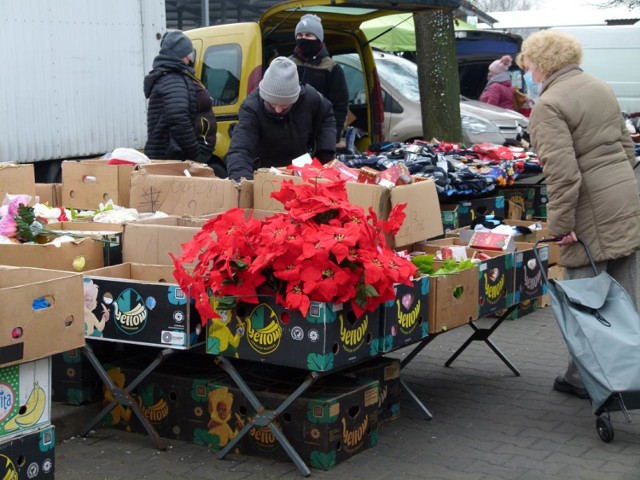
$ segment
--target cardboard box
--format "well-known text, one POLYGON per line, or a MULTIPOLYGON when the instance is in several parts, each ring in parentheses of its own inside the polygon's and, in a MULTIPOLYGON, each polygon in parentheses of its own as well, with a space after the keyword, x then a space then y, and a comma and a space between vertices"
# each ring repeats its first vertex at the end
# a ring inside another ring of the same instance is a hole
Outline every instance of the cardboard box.
POLYGON ((30 195, 33 199, 36 194, 36 189, 34 169, 33 164, 17 164, 0 162, 0 204, 4 201, 6 194, 18 195, 23 194, 30 195))
POLYGON ((84 258, 84 264, 83 271, 104 267, 103 243, 90 238, 86 238, 61 243, 57 245, 53 243, 41 244, 22 244, 16 243, 0 244, 0 265, 4 265, 68 271, 77 271, 73 264, 76 258, 84 258))
MULTIPOLYGON (((532 219, 535 212, 534 207, 535 187, 515 186, 498 190, 497 194, 504 197, 507 206, 511 203, 515 204, 521 209, 522 215, 521 219, 523 220, 532 219)), ((506 216, 512 219, 512 216, 507 208, 506 216)))
POLYGON ((55 428, 52 424, 43 428, 19 437, 13 438, 0 444, 0 458, 2 458, 3 466, 0 471, 4 478, 18 480, 25 479, 54 480, 55 450, 55 428))
POLYGON ((501 196, 494 197, 476 198, 459 202, 459 206, 457 211, 458 215, 458 222, 460 227, 468 225, 482 216, 491 215, 501 217, 505 217, 505 199, 501 196))
MULTIPOLYGON (((548 278, 556 280, 563 280, 565 277, 565 268, 559 265, 549 266, 548 273, 548 278)), ((551 296, 547 293, 538 298, 537 304, 539 308, 543 308, 551 305, 551 296)))
POLYGON ((85 312, 85 335, 93 340, 112 341, 178 349, 188 349, 204 342, 204 333, 200 321, 200 316, 188 297, 177 284, 173 276, 173 267, 166 265, 148 265, 129 263, 123 264, 90 271, 85 273, 85 288, 94 295, 93 308, 90 312, 85 312))
POLYGON ((147 219, 125 224, 123 236, 123 261, 130 263, 173 265, 170 253, 177 257, 181 255, 183 250, 182 245, 187 242, 192 240, 195 234, 199 231, 206 220, 189 217, 183 217, 175 215, 164 217, 147 219))
MULTIPOLYGON (((52 364, 51 397, 52 402, 57 402, 72 405, 80 405, 97 401, 103 398, 103 383, 95 369, 80 349, 76 348, 62 353, 56 354, 51 357, 52 364)), ((116 349, 113 344, 105 342, 94 342, 91 347, 94 353, 102 365, 111 360, 117 355, 122 355, 121 349, 116 349)))
MULTIPOLYGON (((217 451, 226 446, 257 414, 245 396, 227 374, 213 365, 205 365, 201 356, 188 353, 167 358, 162 365, 143 380, 132 392, 133 397, 139 401, 142 411, 159 434, 166 438, 186 440, 217 451)), ((283 410, 273 423, 286 437, 306 463, 313 468, 329 469, 357 453, 376 444, 380 401, 378 381, 370 378, 381 375, 379 371, 369 371, 360 376, 329 375, 319 379, 297 399, 283 410)), ((272 411, 281 405, 305 380, 307 372, 295 369, 279 368, 252 362, 234 361, 234 367, 266 410, 272 411)), ((235 452, 289 460, 269 427, 253 426, 236 447, 235 452)), ((147 363, 128 360, 117 362, 107 367, 109 375, 119 385, 126 385, 142 371, 147 363)), ((143 426, 128 408, 116 408, 105 419, 108 426, 144 433, 143 426)), ((388 360, 386 364, 388 383, 399 382, 399 376, 393 377, 391 370, 399 374, 399 361, 388 360)), ((106 390, 104 404, 113 399, 106 390)))
MULTIPOLYGON (((312 469, 328 470, 357 454, 375 446, 378 440, 378 417, 379 385, 376 380, 357 379, 332 375, 313 385, 285 409, 275 422, 276 427, 280 429, 300 456, 312 469)), ((269 426, 265 427, 253 427, 239 442, 240 452, 273 458, 290 459, 276 439, 269 426)), ((257 393, 259 400, 269 409, 276 409, 300 384, 296 382, 281 382, 257 393)))
MULTIPOLYGON (((473 258, 479 253, 489 257, 478 264, 478 317, 486 316, 512 305, 514 296, 515 274, 513 253, 507 253, 467 248, 467 258, 473 258)), ((443 247, 449 245, 463 246, 465 244, 458 238, 448 238, 428 242, 420 248, 423 252, 434 254, 443 247)))
POLYGON ((259 304, 240 303, 233 311, 219 310, 222 318, 209 320, 207 324, 207 353, 314 371, 329 371, 373 357, 379 353, 380 309, 357 317, 349 304, 333 304, 313 302, 305 319, 298 311, 290 311, 275 303, 275 297, 263 296, 259 304))
MULTIPOLYGON (((392 207, 398 204, 406 203, 405 213, 406 218, 399 232, 392 238, 387 238, 388 246, 404 246, 441 235, 443 231, 439 202, 435 182, 431 179, 424 179, 414 178, 415 183, 388 188, 377 185, 349 182, 346 185, 348 197, 351 202, 364 208, 366 213, 371 206, 379 218, 387 219, 392 207)), ((303 182, 302 177, 275 174, 265 169, 260 169, 255 174, 253 183, 254 191, 254 208, 271 211, 282 211, 283 207, 281 203, 271 197, 271 193, 278 191, 283 180, 291 180, 297 183, 303 182)))
MULTIPOLYGON (((130 393, 139 404, 143 413, 158 434, 165 438, 187 441, 217 450, 224 446, 243 427, 238 418, 248 423, 250 415, 255 417, 255 411, 237 388, 229 376, 203 353, 182 352, 167 357, 162 364, 142 380, 130 393), (219 419, 221 430, 225 429, 230 438, 222 438, 209 432, 209 423, 219 419), (228 407, 226 415, 218 411, 215 399, 226 403, 228 407), (209 393, 217 388, 226 390, 227 395, 212 395, 209 403, 209 393)), ((106 372, 118 387, 125 388, 151 363, 153 357, 139 355, 125 359, 121 358, 105 365, 106 372)), ((106 426, 141 433, 146 433, 144 426, 130 408, 120 405, 111 411, 105 418, 103 422, 106 426)), ((103 391, 103 403, 108 405, 113 399, 113 394, 105 387, 103 391)))
POLYGON ((52 207, 58 206, 59 205, 58 201, 59 197, 61 201, 61 190, 62 184, 48 183, 35 183, 36 192, 36 196, 39 198, 39 202, 44 204, 45 203, 52 207))
POLYGON ((214 212, 219 210, 239 207, 248 208, 252 207, 251 200, 253 189, 251 181, 243 181, 239 187, 232 180, 216 178, 210 168, 194 162, 175 163, 168 164, 149 164, 132 173, 130 187, 130 206, 141 212, 161 212, 177 215, 197 216, 214 212), (190 172, 190 177, 184 174, 185 168, 190 172))
POLYGON ((67 208, 71 208, 91 210, 97 210, 100 204, 112 200, 114 204, 124 207, 129 207, 129 178, 131 173, 137 167, 127 164, 109 165, 108 160, 96 159, 73 161, 68 160, 62 162, 62 198, 59 203, 67 208))
POLYGON ((542 269, 547 270, 548 266, 549 250, 547 244, 542 244, 538 246, 538 253, 540 258, 541 264, 537 261, 534 253, 532 244, 522 243, 517 242, 517 250, 514 255, 514 263, 516 271, 515 278, 514 299, 513 303, 517 304, 526 300, 530 300, 546 294, 547 289, 547 285, 542 275, 542 269))
POLYGON ((83 322, 83 282, 82 275, 58 271, 40 269, 1 267, 0 273, 0 367, 38 359, 75 348, 84 347, 83 322), (50 306, 41 309, 45 302, 50 306))
POLYGON ((48 357, 38 360, 0 368, 0 440, 5 443, 6 439, 19 436, 50 424, 51 418, 51 395, 50 391, 51 361, 48 357))
MULTIPOLYGON (((533 299, 526 299, 519 303, 517 308, 512 311, 505 319, 508 320, 515 320, 523 317, 535 311, 539 308, 539 298, 533 299)), ((495 316, 500 316, 504 314, 504 311, 498 311, 495 316)))
POLYGON ((384 357, 377 357, 371 360, 350 368, 340 374, 356 379, 368 380, 377 380, 379 384, 378 423, 382 424, 400 417, 400 396, 401 386, 400 382, 401 364, 399 359, 384 357))
MULTIPOLYGON (((89 221, 79 221, 77 222, 63 222, 48 224, 47 229, 52 231, 67 232, 74 235, 81 235, 90 238, 92 238, 101 243, 103 252, 103 265, 108 266, 122 263, 122 239, 123 225, 104 223, 89 221)), ((92 267, 96 269, 101 267, 92 267)))
POLYGON ((456 204, 440 204, 441 211, 441 215, 443 226, 444 234, 452 230, 457 230, 460 226, 458 216, 458 210, 459 206, 456 204))
MULTIPOLYGON (((550 238, 551 234, 546 223, 539 220, 520 220, 506 219, 502 222, 506 225, 529 228, 534 224, 538 224, 541 228, 533 230, 529 233, 521 233, 514 236, 514 241, 524 243, 534 243, 545 238, 550 238)), ((447 232, 446 237, 459 237, 464 243, 468 243, 474 232, 467 227, 463 227, 459 229, 447 232)), ((560 262, 560 247, 552 243, 545 243, 549 249, 549 264, 553 265, 560 262)))
POLYGON ((380 350, 385 353, 420 341, 428 335, 429 289, 430 282, 428 275, 412 281, 412 287, 402 284, 393 285, 397 295, 395 300, 382 305, 381 316, 380 350))

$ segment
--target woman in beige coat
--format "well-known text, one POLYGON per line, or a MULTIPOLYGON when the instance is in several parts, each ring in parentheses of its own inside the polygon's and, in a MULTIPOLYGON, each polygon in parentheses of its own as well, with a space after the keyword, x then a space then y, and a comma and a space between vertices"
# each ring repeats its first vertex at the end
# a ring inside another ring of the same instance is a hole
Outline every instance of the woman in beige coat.
MULTIPOLYGON (((640 247, 640 199, 632 167, 635 163, 633 144, 614 94, 609 85, 581 71, 582 49, 580 43, 570 35, 553 31, 542 31, 531 35, 523 42, 521 54, 518 59, 521 67, 532 73, 534 81, 542 83, 541 94, 531 113, 529 127, 532 143, 541 161, 548 189, 548 222, 551 233, 561 239, 557 242, 561 247, 561 262, 566 268, 566 277, 570 279, 590 277, 593 273, 583 249, 577 242, 578 237, 589 246, 599 271, 606 271, 624 287, 639 308, 640 288, 637 251, 640 247)), ((567 373, 555 379, 554 389, 587 399, 587 394, 574 362, 570 358, 567 373)))

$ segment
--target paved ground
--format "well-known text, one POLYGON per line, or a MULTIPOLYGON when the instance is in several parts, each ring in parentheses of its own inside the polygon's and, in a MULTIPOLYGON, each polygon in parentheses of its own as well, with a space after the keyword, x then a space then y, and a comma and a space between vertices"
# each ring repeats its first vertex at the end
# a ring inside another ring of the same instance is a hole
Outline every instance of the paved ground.
MULTIPOLYGON (((387 480, 397 479, 490 480, 601 479, 634 480, 640 478, 640 415, 633 411, 631 424, 625 423, 621 412, 612 413, 616 439, 607 445, 598 438, 589 401, 552 391, 552 381, 566 363, 566 350, 550 308, 544 308, 516 321, 505 321, 492 337, 494 341, 522 373, 516 378, 483 342, 475 342, 448 368, 443 364, 470 334, 471 328, 463 327, 441 335, 426 347, 403 371, 403 377, 430 409, 435 418, 426 422, 422 413, 407 395, 402 396, 401 417, 380 427, 378 446, 357 455, 329 471, 312 470, 312 478, 387 480)), ((56 478, 61 480, 124 479, 152 478, 157 479, 294 479, 302 477, 293 463, 246 456, 230 455, 221 460, 204 447, 171 440, 167 451, 161 452, 154 449, 148 437, 102 428, 85 438, 71 437, 56 446, 56 478)), ((87 415, 87 407, 68 407, 53 417, 62 437, 69 436, 75 420, 87 415)), ((409 348, 395 353, 399 356, 408 354, 409 348)))

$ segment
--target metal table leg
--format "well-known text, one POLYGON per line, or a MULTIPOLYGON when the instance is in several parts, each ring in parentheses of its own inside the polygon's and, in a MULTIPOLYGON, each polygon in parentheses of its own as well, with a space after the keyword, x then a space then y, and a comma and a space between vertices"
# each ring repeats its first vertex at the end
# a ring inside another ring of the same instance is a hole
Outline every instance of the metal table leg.
POLYGON ((231 362, 227 358, 220 356, 216 356, 215 361, 224 371, 230 375, 232 379, 240 389, 257 413, 256 417, 242 428, 238 434, 221 450, 217 454, 218 458, 222 459, 233 449, 243 436, 247 434, 252 427, 264 427, 268 426, 272 433, 302 474, 306 477, 310 475, 311 471, 284 435, 272 422, 315 382, 322 374, 315 372, 311 372, 296 390, 289 395, 275 410, 267 410, 256 396, 248 385, 242 378, 231 362))
MULTIPOLYGON (((429 343, 435 339, 436 335, 430 336, 429 336, 424 339, 417 345, 410 352, 401 362, 401 370, 405 368, 429 343)), ((425 415, 427 420, 431 420, 433 416, 428 409, 402 377, 400 377, 400 386, 409 394, 412 399, 423 412, 425 415)))
POLYGON ((518 304, 508 307, 504 314, 497 319, 490 328, 478 328, 475 324, 471 323, 469 325, 473 328, 474 332, 454 354, 445 362, 445 366, 449 367, 457 357, 474 341, 484 341, 505 364, 513 372, 515 376, 520 376, 520 372, 518 370, 507 358, 489 338, 490 336, 498 327, 518 306, 518 304))
POLYGON ((96 357, 90 344, 87 341, 82 351, 98 374, 101 379, 114 396, 114 400, 102 409, 97 416, 92 419, 83 429, 80 433, 84 438, 105 416, 119 404, 131 408, 151 438, 155 447, 160 450, 166 450, 166 444, 151 424, 142 411, 137 401, 131 396, 130 392, 151 373, 170 355, 176 351, 172 349, 163 349, 147 367, 134 379, 124 388, 116 386, 96 357))

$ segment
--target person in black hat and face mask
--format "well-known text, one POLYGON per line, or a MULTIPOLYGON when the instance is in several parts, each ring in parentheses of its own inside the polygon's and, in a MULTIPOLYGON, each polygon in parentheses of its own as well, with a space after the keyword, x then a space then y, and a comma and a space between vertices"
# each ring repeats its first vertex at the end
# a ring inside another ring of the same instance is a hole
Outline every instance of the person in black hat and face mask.
MULTIPOLYGON (((191 40, 183 32, 171 31, 162 36, 160 53, 155 57, 152 71, 144 78, 144 93, 148 100, 147 123, 148 138, 144 150, 148 158, 156 159, 192 160, 210 164, 215 146, 217 125, 212 108, 212 100, 207 90, 195 76, 193 66, 194 54, 191 40)), ((227 176, 223 166, 212 165, 218 176, 227 176)))
POLYGON ((340 143, 348 110, 349 94, 347 85, 343 70, 330 56, 324 42, 324 31, 320 17, 313 14, 307 14, 302 16, 295 29, 296 46, 293 55, 289 57, 297 66, 300 81, 312 86, 326 97, 332 103, 336 122, 337 143, 340 143))
POLYGON ((257 89, 252 92, 244 101, 239 112, 239 123, 234 128, 229 149, 225 158, 225 162, 229 177, 235 181, 242 178, 253 179, 255 169, 266 167, 278 167, 290 165, 292 160, 306 153, 325 163, 335 158, 336 135, 335 120, 331 103, 310 85, 300 85, 296 65, 287 57, 277 57, 271 63, 257 89))

